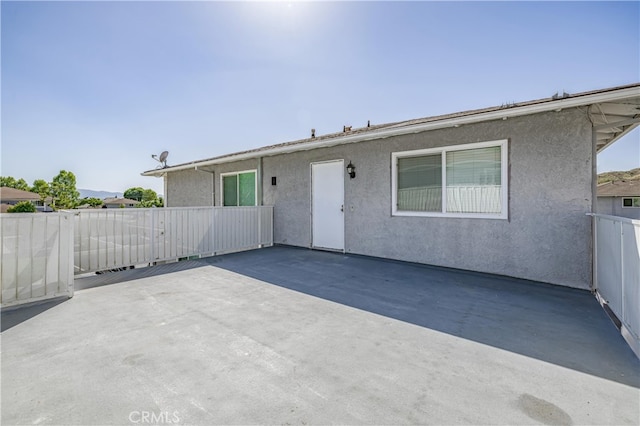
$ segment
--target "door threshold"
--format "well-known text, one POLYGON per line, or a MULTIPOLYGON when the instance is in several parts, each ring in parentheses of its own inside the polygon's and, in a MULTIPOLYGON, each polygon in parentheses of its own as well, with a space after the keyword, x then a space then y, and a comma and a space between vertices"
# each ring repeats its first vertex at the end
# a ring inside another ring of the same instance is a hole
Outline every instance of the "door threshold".
POLYGON ((309 248, 313 249, 311 250, 324 251, 336 253, 345 253, 345 250, 343 249, 339 249, 320 247, 313 246, 309 248))

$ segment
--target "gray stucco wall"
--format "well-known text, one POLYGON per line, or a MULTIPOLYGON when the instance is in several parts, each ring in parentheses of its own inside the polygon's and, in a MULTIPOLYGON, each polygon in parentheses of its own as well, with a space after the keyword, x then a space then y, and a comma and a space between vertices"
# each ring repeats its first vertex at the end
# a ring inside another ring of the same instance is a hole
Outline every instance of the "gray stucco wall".
MULTIPOLYGON (((347 252, 504 275, 581 288, 589 288, 591 281, 591 223, 586 213, 591 211, 592 165, 591 126, 584 113, 575 109, 470 125, 384 139, 268 157, 262 159, 263 187, 263 205, 274 205, 275 243, 311 247, 310 190, 310 163, 327 160, 342 159, 357 166, 357 177, 351 180, 345 172, 345 248, 347 252), (509 220, 429 217, 391 217, 391 152, 473 143, 509 138, 509 220), (277 186, 271 186, 271 176, 277 176, 277 186)), ((221 172, 257 168, 258 160, 215 167, 217 194, 219 186, 218 179, 221 172)), ((174 173, 170 173, 167 187, 173 188, 174 173)), ((180 183, 184 176, 174 182, 186 190, 190 186, 180 183)))
POLYGON ((597 213, 616 216, 628 218, 633 219, 640 219, 640 208, 622 208, 622 197, 598 197, 597 202, 597 213))
POLYGON ((192 169, 190 170, 185 170, 169 173, 165 180, 166 195, 165 193, 166 204, 168 207, 207 206, 212 206, 212 197, 214 192, 212 184, 213 174, 205 171, 192 169))
POLYGON ((258 169, 259 159, 245 161, 206 167, 199 170, 184 170, 168 173, 165 178, 167 197, 167 207, 212 206, 212 200, 215 200, 215 206, 221 206, 221 184, 220 175, 224 173, 258 169))

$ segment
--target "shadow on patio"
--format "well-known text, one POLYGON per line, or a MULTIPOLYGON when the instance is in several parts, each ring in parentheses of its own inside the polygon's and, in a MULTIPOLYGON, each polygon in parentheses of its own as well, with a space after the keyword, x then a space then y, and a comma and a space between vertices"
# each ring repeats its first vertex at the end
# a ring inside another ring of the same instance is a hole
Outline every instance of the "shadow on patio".
POLYGON ((76 279, 78 291, 72 299, 2 312, 3 322, 13 314, 15 325, 2 333, 2 424, 127 424, 138 420, 143 411, 183 424, 532 424, 638 424, 640 363, 589 292, 501 277, 363 257, 284 247, 271 248, 76 279))
POLYGON ((20 305, 8 308, 3 308, 0 314, 0 327, 2 332, 3 332, 48 310, 64 302, 69 299, 66 297, 57 298, 21 306, 20 305))
POLYGON ((535 282, 505 277, 353 255, 348 255, 277 246, 272 248, 203 259, 207 263, 220 268, 303 293, 523 355, 635 387, 640 389, 640 363, 590 292, 535 282))
MULTIPOLYGON (((291 247, 276 246, 269 248, 169 264, 156 267, 122 271, 76 279, 76 290, 86 289, 168 274, 209 265, 302 293, 512 352, 635 387, 640 389, 640 363, 590 292, 511 278, 354 255, 331 253, 291 247)), ((2 311, 1 323, 3 332, 66 301, 58 299, 27 307, 2 311)))

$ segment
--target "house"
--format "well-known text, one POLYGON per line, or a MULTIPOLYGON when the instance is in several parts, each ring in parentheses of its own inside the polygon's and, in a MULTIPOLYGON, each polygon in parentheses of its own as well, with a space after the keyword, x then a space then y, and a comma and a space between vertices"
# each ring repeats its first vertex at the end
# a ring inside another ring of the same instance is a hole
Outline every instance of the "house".
POLYGON ((122 208, 120 207, 128 208, 132 208, 139 204, 139 201, 125 198, 105 198, 103 204, 103 208, 122 208))
POLYGON ((14 188, 6 187, 0 187, 0 213, 6 213, 7 209, 20 202, 25 201, 31 201, 41 212, 45 207, 42 202, 39 194, 14 188))
POLYGON ((509 276, 572 287, 588 289, 592 284, 592 218, 587 215, 596 211, 596 154, 640 124, 640 84, 616 87, 413 120, 358 128, 344 127, 340 132, 294 141, 144 172, 145 176, 164 177, 166 206, 197 206, 274 205, 274 243, 351 253, 509 276))
POLYGON ((597 213, 623 217, 634 219, 640 219, 640 180, 630 180, 628 181, 622 180, 609 182, 598 185, 597 190, 597 213))

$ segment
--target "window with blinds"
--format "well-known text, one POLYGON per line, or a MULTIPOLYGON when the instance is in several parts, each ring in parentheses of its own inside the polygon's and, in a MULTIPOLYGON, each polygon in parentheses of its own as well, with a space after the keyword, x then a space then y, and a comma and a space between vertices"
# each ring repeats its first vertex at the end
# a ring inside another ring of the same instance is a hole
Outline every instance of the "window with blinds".
POLYGON ((442 210, 442 165, 441 154, 401 158, 398 159, 398 183, 397 188, 398 202, 398 206, 401 210, 410 211, 421 211, 438 212, 442 210))
POLYGON ((507 194, 506 187, 507 165, 507 140, 502 141, 486 142, 433 149, 392 153, 393 184, 392 197, 392 214, 397 215, 412 215, 435 216, 507 218, 507 194))
POLYGON ((447 212, 458 213, 501 213, 501 147, 492 147, 446 152, 446 180, 447 212))
POLYGON ((222 202, 223 206, 256 206, 256 170, 252 171, 247 171, 221 175, 222 179, 222 193, 223 197, 222 202))

